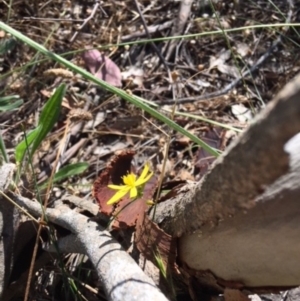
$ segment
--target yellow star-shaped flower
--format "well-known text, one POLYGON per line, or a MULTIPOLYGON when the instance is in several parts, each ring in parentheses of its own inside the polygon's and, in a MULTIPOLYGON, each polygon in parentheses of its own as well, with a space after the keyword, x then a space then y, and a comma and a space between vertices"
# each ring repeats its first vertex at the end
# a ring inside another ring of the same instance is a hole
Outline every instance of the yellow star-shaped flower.
POLYGON ((141 192, 137 189, 139 188, 143 185, 152 177, 153 173, 154 172, 149 172, 149 165, 150 164, 146 163, 142 172, 138 179, 136 179, 136 175, 132 173, 130 173, 122 177, 124 185, 108 185, 108 187, 117 191, 107 203, 109 205, 113 204, 117 202, 124 196, 129 192, 130 196, 131 199, 135 199, 140 193, 141 192))

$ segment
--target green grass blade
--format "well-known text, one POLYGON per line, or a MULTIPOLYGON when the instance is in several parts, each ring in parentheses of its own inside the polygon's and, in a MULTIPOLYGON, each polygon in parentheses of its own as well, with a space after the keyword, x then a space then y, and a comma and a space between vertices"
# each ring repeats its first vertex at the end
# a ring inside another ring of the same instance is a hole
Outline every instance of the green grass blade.
POLYGON ((13 38, 9 38, 7 39, 1 39, 0 42, 0 55, 4 55, 10 52, 11 51, 13 51, 17 44, 17 41, 13 38))
POLYGON ((203 141, 180 126, 170 119, 164 115, 160 113, 143 102, 142 98, 141 98, 127 94, 126 92, 118 88, 114 87, 103 81, 97 78, 90 73, 83 69, 73 64, 69 61, 56 54, 49 51, 46 48, 20 33, 2 22, 0 22, 0 28, 9 33, 38 51, 67 67, 77 73, 81 75, 85 78, 100 86, 106 90, 122 98, 138 107, 169 126, 171 128, 186 136, 199 145, 205 150, 209 153, 214 156, 218 156, 219 152, 211 147, 203 141))
MULTIPOLYGON (((60 181, 73 176, 78 175, 85 171, 89 166, 89 164, 84 162, 82 162, 78 163, 70 164, 61 168, 54 176, 52 182, 53 183, 60 181)), ((45 188, 48 184, 48 180, 47 182, 42 184, 40 187, 41 188, 45 188)))
POLYGON ((0 150, 3 158, 6 163, 10 162, 9 161, 8 155, 7 154, 5 145, 3 140, 1 130, 0 133, 0 150))
POLYGON ((20 163, 22 162, 25 155, 28 147, 32 144, 34 140, 37 136, 40 129, 39 125, 37 128, 33 130, 28 134, 26 135, 26 139, 25 139, 19 143, 16 147, 15 152, 15 156, 16 162, 20 163))
POLYGON ((23 104, 23 100, 17 95, 10 95, 12 96, 0 97, 0 111, 4 112, 13 110, 17 108, 21 105, 23 104))
POLYGON ((40 129, 37 134, 33 142, 31 151, 30 152, 30 156, 32 157, 34 153, 46 136, 52 129, 54 125, 57 121, 60 113, 61 105, 66 90, 66 86, 65 84, 61 84, 56 90, 55 92, 47 102, 42 111, 40 116, 39 123, 39 127, 40 129))
POLYGON ((165 265, 159 253, 160 252, 153 252, 156 263, 159 270, 165 279, 167 279, 167 270, 165 265))
POLYGON ((66 88, 65 84, 63 84, 57 88, 55 92, 52 96, 47 102, 42 111, 40 117, 38 127, 29 133, 24 140, 17 145, 15 152, 16 161, 21 163, 29 146, 33 145, 32 146, 30 152, 30 157, 32 157, 34 153, 48 133, 50 132, 57 120, 59 116, 60 112, 61 104, 66 88))
POLYGON ((240 133, 241 133, 244 131, 242 130, 232 126, 228 125, 212 120, 209 119, 204 117, 195 115, 193 114, 181 112, 175 111, 175 115, 184 116, 190 118, 197 119, 195 120, 200 120, 207 123, 214 125, 212 126, 217 126, 225 129, 234 131, 240 133))

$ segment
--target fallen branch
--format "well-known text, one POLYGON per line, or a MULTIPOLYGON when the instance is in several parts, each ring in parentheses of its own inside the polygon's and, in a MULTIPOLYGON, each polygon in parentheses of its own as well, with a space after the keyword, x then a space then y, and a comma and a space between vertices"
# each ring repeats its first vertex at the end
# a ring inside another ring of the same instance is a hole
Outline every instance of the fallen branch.
POLYGON ((217 159, 210 170, 200 182, 188 184, 173 191, 170 199, 157 205, 154 221, 169 234, 178 237, 178 255, 183 269, 187 269, 187 274, 197 278, 199 285, 207 284, 211 285, 218 284, 220 289, 225 287, 234 288, 262 288, 271 287, 280 288, 300 285, 300 266, 299 261, 300 245, 299 241, 300 229, 299 214, 300 175, 299 134, 297 143, 294 136, 300 132, 300 74, 278 94, 278 95, 255 119, 246 131, 230 145, 228 149, 217 159))
MULTIPOLYGON (((144 273, 114 238, 105 230, 95 222, 84 216, 71 210, 65 206, 54 209, 47 209, 45 213, 49 221, 61 226, 71 231, 75 235, 82 245, 84 252, 89 258, 94 266, 104 288, 109 300, 120 301, 129 300, 168 300, 159 290, 151 279, 147 276, 144 273)), ((14 199, 20 206, 22 206, 35 216, 42 216, 42 210, 40 204, 15 194, 14 199)))
POLYGON ((255 198, 262 194, 265 188, 287 172, 289 168, 289 156, 284 150, 285 143, 300 131, 300 75, 293 79, 266 108, 254 119, 252 124, 227 150, 223 155, 218 158, 208 174, 198 183, 191 183, 177 191, 177 195, 167 201, 157 205, 156 214, 154 219, 167 233, 178 237, 186 233, 190 233, 206 224, 217 225, 219 221, 232 217, 236 212, 249 210, 256 205, 255 198))
POLYGON ((300 190, 300 135, 296 135, 289 144, 287 150, 290 155, 289 173, 281 177, 266 189, 264 193, 255 200, 256 205, 252 209, 238 212, 232 217, 219 222, 218 226, 212 227, 208 225, 189 235, 185 235, 178 241, 180 260, 196 271, 210 271, 219 278, 228 281, 238 281, 239 285, 249 287, 291 287, 300 285, 300 264, 299 260, 300 248, 300 224, 299 220, 300 212, 299 200, 300 190))

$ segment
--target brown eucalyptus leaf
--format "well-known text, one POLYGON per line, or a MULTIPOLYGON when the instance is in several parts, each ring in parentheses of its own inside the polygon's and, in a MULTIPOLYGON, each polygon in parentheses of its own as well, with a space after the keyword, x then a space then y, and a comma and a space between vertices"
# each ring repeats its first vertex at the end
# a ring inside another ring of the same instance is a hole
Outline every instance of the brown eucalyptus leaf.
POLYGON ((147 204, 147 201, 152 199, 158 183, 158 180, 156 176, 152 176, 145 184, 142 197, 134 201, 133 201, 126 195, 117 205, 117 216, 114 222, 113 227, 117 229, 131 227, 135 226, 139 216, 144 214, 149 208, 147 204))
POLYGON ((121 150, 111 159, 106 168, 100 175, 93 185, 93 195, 99 205, 101 213, 114 217, 112 224, 113 229, 122 229, 135 226, 136 222, 140 215, 143 215, 148 208, 147 201, 152 199, 157 186, 158 179, 153 175, 145 184, 142 197, 134 201, 129 197, 129 193, 122 197, 120 201, 114 205, 107 205, 107 201, 117 192, 108 187, 109 184, 122 185, 123 183, 122 177, 130 172, 134 172, 134 168, 132 167, 131 162, 135 153, 133 150, 121 150))
MULTIPOLYGON (((122 178, 126 174, 131 171, 131 162, 133 157, 135 153, 133 150, 124 150, 118 152, 109 162, 106 167, 104 171, 102 172, 94 183, 93 188, 93 195, 95 199, 99 205, 101 212, 109 216, 115 211, 115 207, 111 205, 107 205, 107 201, 117 192, 108 187, 109 184, 121 185, 123 183, 122 178)), ((121 199, 127 199, 128 197, 126 195, 121 199)))

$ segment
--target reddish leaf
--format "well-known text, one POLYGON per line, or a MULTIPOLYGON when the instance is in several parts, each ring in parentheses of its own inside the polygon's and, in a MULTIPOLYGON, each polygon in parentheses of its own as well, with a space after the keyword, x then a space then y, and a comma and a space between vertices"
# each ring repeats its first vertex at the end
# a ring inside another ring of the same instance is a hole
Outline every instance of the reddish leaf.
POLYGON ((130 199, 129 194, 126 194, 115 206, 107 205, 107 201, 117 192, 107 187, 110 184, 118 185, 123 184, 122 176, 123 176, 132 171, 131 162, 135 153, 135 152, 131 150, 126 151, 122 151, 115 155, 109 163, 104 171, 100 174, 99 178, 95 181, 93 189, 93 194, 100 207, 100 211, 109 216, 115 216, 112 226, 115 229, 125 228, 134 226, 139 216, 145 212, 148 208, 146 201, 152 199, 154 191, 156 190, 157 184, 157 180, 155 176, 152 176, 150 180, 145 184, 143 198, 133 201, 130 199))
POLYGON ((112 227, 118 228, 122 228, 131 227, 135 225, 137 220, 139 216, 145 212, 149 208, 146 202, 152 198, 157 186, 157 178, 153 175, 150 180, 145 184, 144 190, 143 197, 134 201, 130 200, 129 197, 122 199, 122 201, 118 203, 117 208, 117 212, 121 212, 117 216, 115 221, 112 227))
POLYGON ((83 51, 82 57, 88 70, 97 77, 102 80, 114 86, 119 87, 122 85, 121 82, 122 77, 121 72, 118 66, 109 58, 102 53, 101 53, 97 50, 93 49, 95 50, 88 50, 84 52, 83 51))
POLYGON ((98 204, 99 204, 100 210, 103 214, 110 216, 114 210, 114 207, 110 205, 107 205, 107 202, 114 194, 116 192, 106 186, 111 183, 110 177, 110 173, 108 169, 104 170, 106 171, 103 171, 96 181, 94 182, 93 189, 93 195, 98 204))
POLYGON ((131 150, 127 151, 121 151, 116 154, 110 161, 107 165, 106 169, 103 171, 95 182, 93 186, 93 195, 99 205, 101 212, 109 216, 113 213, 115 209, 114 206, 107 205, 107 201, 117 192, 107 187, 110 184, 121 185, 123 182, 121 177, 131 171, 131 162, 135 152, 131 150))

